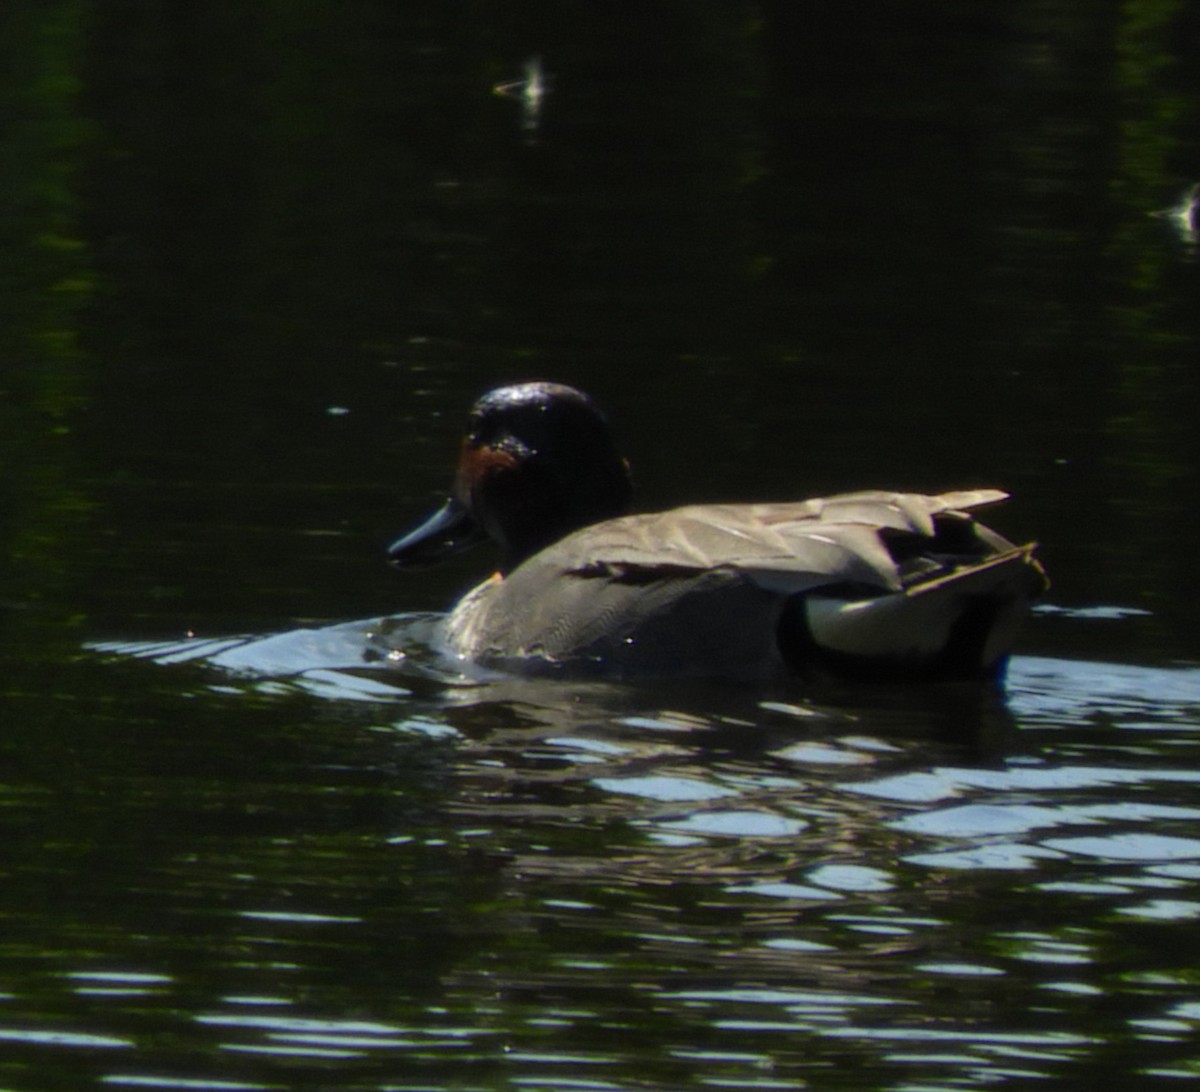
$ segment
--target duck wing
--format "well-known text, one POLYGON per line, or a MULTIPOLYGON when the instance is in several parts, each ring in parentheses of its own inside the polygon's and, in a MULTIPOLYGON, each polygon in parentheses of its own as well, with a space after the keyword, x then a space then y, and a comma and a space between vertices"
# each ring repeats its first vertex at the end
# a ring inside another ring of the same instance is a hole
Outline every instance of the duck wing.
POLYGON ((930 495, 867 491, 786 503, 690 506, 660 513, 626 517, 582 530, 552 548, 556 564, 572 575, 638 583, 715 570, 738 572, 760 587, 778 594, 797 594, 828 585, 894 592, 1013 547, 1005 539, 979 524, 970 516, 970 510, 1004 500, 1008 495, 992 488, 930 495))

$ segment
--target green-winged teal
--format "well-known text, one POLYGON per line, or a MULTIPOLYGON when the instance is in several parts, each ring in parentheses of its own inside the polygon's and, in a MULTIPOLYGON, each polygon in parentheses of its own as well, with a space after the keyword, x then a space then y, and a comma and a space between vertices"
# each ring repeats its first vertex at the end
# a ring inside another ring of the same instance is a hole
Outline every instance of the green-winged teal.
POLYGON ((973 519, 972 510, 1007 498, 999 489, 977 489, 930 495, 867 491, 787 503, 694 505, 652 514, 627 515, 632 489, 627 465, 617 451, 604 416, 586 395, 562 384, 533 382, 492 390, 472 408, 451 497, 441 509, 389 547, 390 562, 401 569, 430 563, 487 538, 500 546, 500 571, 464 596, 445 621, 448 650, 464 660, 505 670, 618 675, 685 675, 744 678, 815 674, 850 678, 916 680, 986 678, 1000 673, 1031 603, 1048 585, 1032 544, 1016 546, 973 519))

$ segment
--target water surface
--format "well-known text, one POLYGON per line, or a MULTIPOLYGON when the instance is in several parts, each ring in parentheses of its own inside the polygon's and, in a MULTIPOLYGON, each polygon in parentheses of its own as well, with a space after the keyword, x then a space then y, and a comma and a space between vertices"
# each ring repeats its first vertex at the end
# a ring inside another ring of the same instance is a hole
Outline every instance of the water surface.
POLYGON ((3 72, 0 312, 0 1085, 7 1089, 890 1089, 1171 1086, 1200 1074, 1197 580, 1189 511, 1198 491, 1196 241, 1170 209, 1196 180, 1197 16, 1185 3, 866 3, 856 11, 779 3, 209 6, 60 1, 6 5, 0 23, 16 61, 3 72), (432 618, 488 569, 485 555, 412 578, 387 571, 382 547, 447 487, 464 409, 487 386, 534 376, 583 385, 611 412, 645 508, 702 500, 790 499, 843 489, 1005 487, 1014 498, 988 516, 1010 538, 1037 539, 1054 584, 999 692, 951 688, 825 692, 677 684, 605 685, 465 676, 421 651, 432 618), (379 618, 410 640, 405 658, 363 657, 379 618), (542 93, 499 94, 541 59, 542 93))

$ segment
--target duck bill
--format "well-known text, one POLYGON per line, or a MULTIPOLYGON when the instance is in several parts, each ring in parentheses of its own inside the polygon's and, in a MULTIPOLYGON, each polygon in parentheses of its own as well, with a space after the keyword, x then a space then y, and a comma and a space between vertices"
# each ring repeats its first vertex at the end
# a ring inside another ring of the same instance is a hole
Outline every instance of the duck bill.
POLYGON ((388 549, 388 561, 397 568, 414 568, 435 564, 485 539, 485 534, 462 503, 452 497, 444 505, 425 520, 393 543, 388 549))

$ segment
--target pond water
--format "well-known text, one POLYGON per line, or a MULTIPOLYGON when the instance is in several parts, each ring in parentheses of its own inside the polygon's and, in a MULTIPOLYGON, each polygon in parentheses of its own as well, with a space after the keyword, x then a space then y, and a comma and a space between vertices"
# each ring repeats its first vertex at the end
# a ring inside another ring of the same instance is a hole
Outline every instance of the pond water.
POLYGON ((62 1089, 890 1089, 1174 1087, 1200 1072, 1200 652, 1191 512, 1200 486, 1200 274, 1194 225, 1174 208, 1198 176, 1200 21, 1184 2, 863 3, 855 11, 784 3, 212 5, 8 3, 0 27, 17 60, 5 72, 0 306, 0 1059, 4 1092, 62 1089), (1009 538, 1037 540, 1054 585, 1025 632, 1003 688, 808 690, 670 682, 627 685, 460 675, 426 650, 439 613, 488 569, 484 553, 414 577, 388 571, 382 549, 447 487, 464 410, 487 386, 535 376, 584 386, 610 411, 646 509, 699 500, 791 499, 843 489, 1005 487, 1013 498, 988 517, 1009 538), (380 629, 405 657, 373 656, 380 629))

